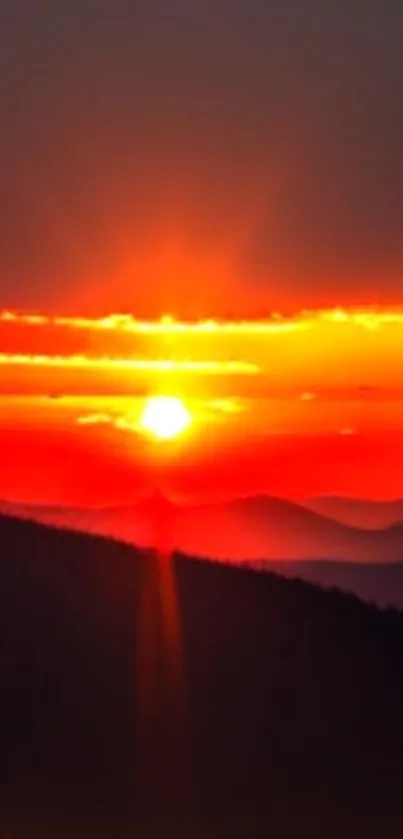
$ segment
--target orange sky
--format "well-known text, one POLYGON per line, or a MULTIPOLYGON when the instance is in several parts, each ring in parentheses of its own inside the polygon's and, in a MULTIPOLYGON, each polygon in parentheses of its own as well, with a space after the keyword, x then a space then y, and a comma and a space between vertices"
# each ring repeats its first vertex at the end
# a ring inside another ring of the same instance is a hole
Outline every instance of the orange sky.
POLYGON ((265 321, 180 323, 167 317, 159 321, 137 321, 128 316, 111 316, 96 320, 3 312, 0 317, 0 497, 54 503, 105 503, 130 499, 159 481, 184 497, 210 499, 217 496, 263 491, 295 497, 333 491, 376 497, 396 496, 403 493, 403 310, 334 310, 303 313, 289 321, 276 315, 265 321), (188 433, 173 445, 147 441, 138 426, 146 396, 163 392, 184 398, 194 420, 188 433))

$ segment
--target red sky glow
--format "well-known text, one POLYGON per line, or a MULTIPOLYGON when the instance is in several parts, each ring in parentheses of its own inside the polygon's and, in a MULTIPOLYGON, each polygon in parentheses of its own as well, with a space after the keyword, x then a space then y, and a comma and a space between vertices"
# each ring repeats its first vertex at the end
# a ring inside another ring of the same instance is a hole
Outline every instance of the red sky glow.
POLYGON ((112 315, 98 319, 9 312, 0 313, 0 442, 2 467, 0 497, 36 502, 97 504, 136 497, 159 481, 182 498, 206 500, 251 492, 269 492, 295 498, 330 491, 384 497, 402 494, 403 452, 403 310, 338 309, 304 313, 289 319, 274 315, 266 320, 181 322, 169 317, 145 322, 126 315, 112 315), (147 397, 160 394, 179 396, 192 414, 192 426, 180 440, 162 444, 145 439, 139 420, 147 397))

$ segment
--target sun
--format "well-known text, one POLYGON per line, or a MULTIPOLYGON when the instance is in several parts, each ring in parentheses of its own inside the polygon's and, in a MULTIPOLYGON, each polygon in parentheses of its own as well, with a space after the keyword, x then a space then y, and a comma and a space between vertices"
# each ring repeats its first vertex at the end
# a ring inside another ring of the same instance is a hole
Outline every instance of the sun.
POLYGON ((168 440, 179 436, 187 429, 190 424, 192 419, 190 414, 184 403, 180 398, 171 396, 155 396, 148 399, 141 416, 140 422, 142 429, 153 435, 155 437, 162 440, 168 440))

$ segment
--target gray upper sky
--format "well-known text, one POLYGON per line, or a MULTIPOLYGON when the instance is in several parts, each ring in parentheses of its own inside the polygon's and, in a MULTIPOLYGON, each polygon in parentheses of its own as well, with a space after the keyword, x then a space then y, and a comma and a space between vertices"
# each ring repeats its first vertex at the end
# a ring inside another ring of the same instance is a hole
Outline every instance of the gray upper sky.
POLYGON ((403 4, 398 0, 271 0, 208 0, 167 2, 163 0, 0 0, 0 306, 51 309, 130 309, 142 315, 169 309, 184 315, 260 313, 265 309, 356 303, 390 303, 403 300, 403 4))

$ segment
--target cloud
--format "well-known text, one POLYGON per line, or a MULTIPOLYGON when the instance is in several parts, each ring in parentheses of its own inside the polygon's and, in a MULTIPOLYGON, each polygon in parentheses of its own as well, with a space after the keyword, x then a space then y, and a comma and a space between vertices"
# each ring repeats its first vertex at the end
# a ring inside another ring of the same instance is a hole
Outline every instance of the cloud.
POLYGON ((316 394, 328 399, 337 395, 355 399, 382 398, 397 399, 403 390, 402 356, 403 338, 403 312, 402 308, 368 309, 338 309, 304 312, 288 320, 277 316, 258 321, 204 321, 188 322, 169 319, 146 321, 113 315, 98 319, 36 315, 34 319, 23 314, 0 313, 0 393, 88 395, 145 396, 157 392, 170 393, 215 402, 217 412, 240 411, 243 398, 295 398, 308 404, 316 394))
POLYGON ((112 418, 109 414, 101 413, 96 413, 92 414, 86 414, 78 417, 76 421, 78 425, 86 426, 95 425, 108 425, 112 423, 112 418))

